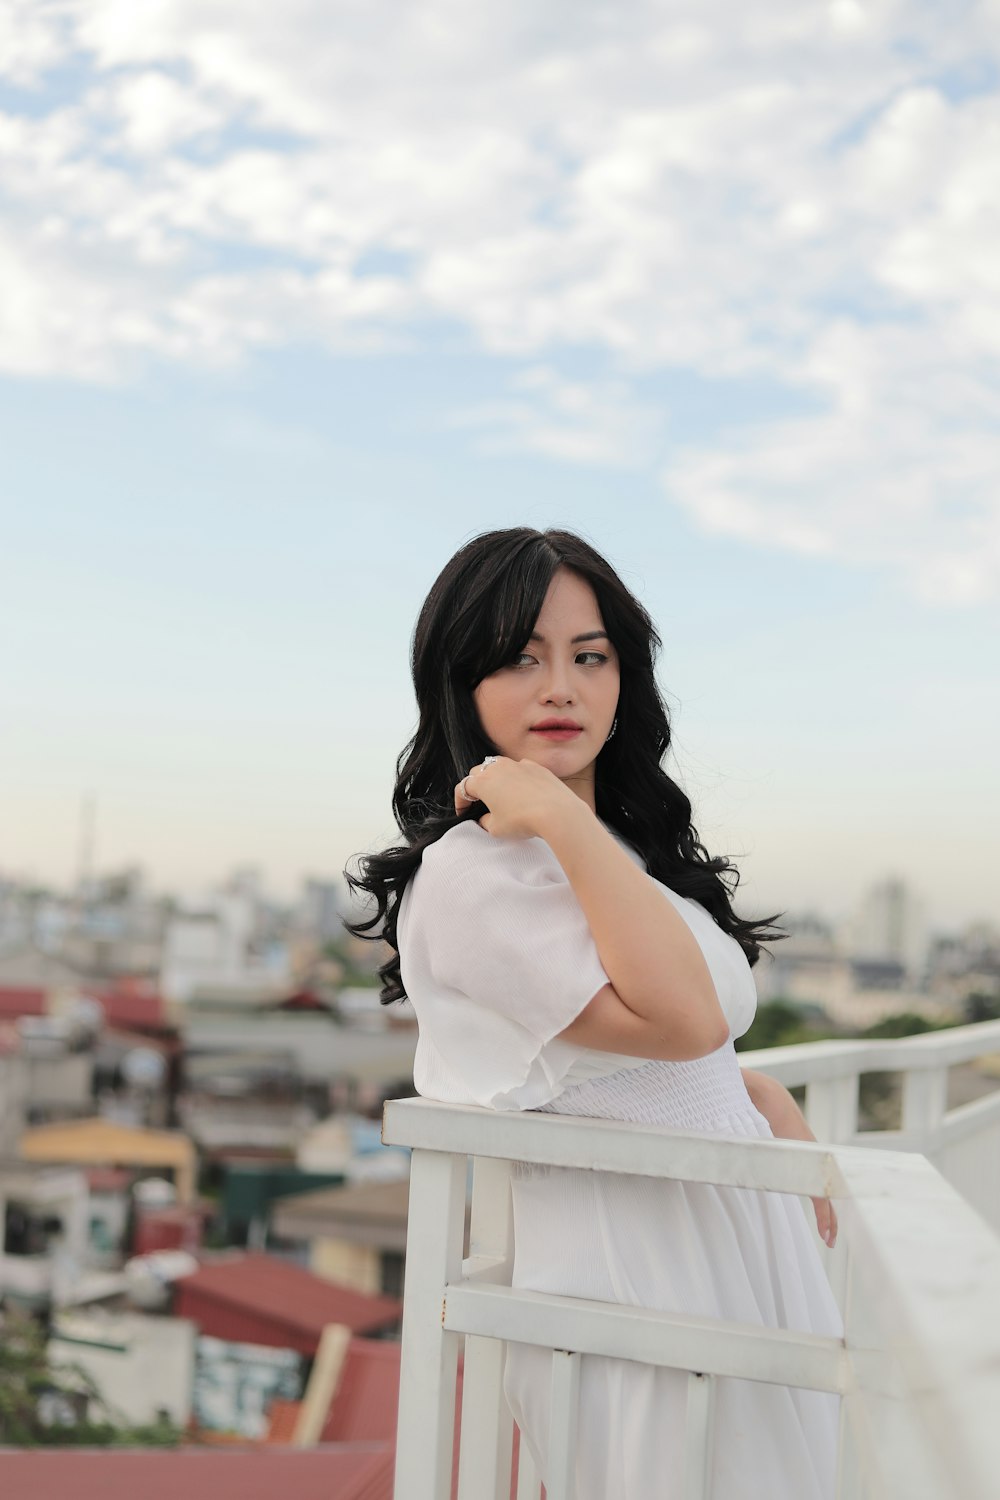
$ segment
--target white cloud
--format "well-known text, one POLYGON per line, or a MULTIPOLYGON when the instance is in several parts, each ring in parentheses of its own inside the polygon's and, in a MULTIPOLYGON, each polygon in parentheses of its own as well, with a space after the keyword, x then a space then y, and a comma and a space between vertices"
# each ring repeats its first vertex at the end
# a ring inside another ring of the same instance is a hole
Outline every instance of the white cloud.
POLYGON ((657 429, 663 419, 658 413, 638 405, 624 381, 586 382, 568 381, 546 366, 531 366, 512 379, 513 396, 507 400, 483 403, 455 414, 450 425, 482 431, 481 446, 487 453, 522 449, 571 462, 637 468, 648 465, 655 453, 657 429))
POLYGON ((71 43, 59 7, 39 4, 37 0, 5 0, 0 9, 0 54, 3 75, 17 87, 30 87, 36 84, 46 71, 61 61, 71 43))
POLYGON ((675 455, 667 488, 702 524, 779 545, 896 566, 925 596, 971 601, 996 591, 995 409, 1000 338, 1000 93, 984 83, 998 54, 991 8, 970 6, 958 27, 945 8, 835 0, 821 7, 780 0, 734 8, 729 0, 627 0, 613 11, 594 0, 471 9, 457 0, 332 7, 323 0, 56 0, 0 10, 0 54, 15 88, 41 87, 54 66, 71 62, 85 79, 73 98, 1 116, 0 369, 92 379, 120 378, 143 356, 200 362, 237 361, 249 350, 310 337, 339 350, 393 346, 435 316, 459 321, 486 351, 523 357, 530 373, 510 397, 467 419, 483 439, 589 463, 653 461, 655 423, 630 386, 635 372, 670 369, 708 378, 757 374, 815 396, 819 414, 747 429, 712 450, 675 455), (603 349, 618 372, 588 389, 555 373, 561 349, 603 349), (367 255, 402 251, 394 273, 366 274, 367 255))
POLYGON ((845 325, 829 329, 813 350, 806 366, 829 407, 819 415, 766 425, 714 452, 690 454, 674 463, 664 475, 666 491, 709 530, 810 555, 827 555, 860 564, 890 565, 928 602, 953 605, 976 604, 1000 593, 1000 508, 997 503, 997 477, 1000 473, 1000 429, 992 419, 991 387, 955 377, 946 366, 934 371, 935 347, 923 330, 899 329, 891 336, 845 325))
MULTIPOLYGON (((224 124, 226 117, 221 102, 212 102, 167 74, 153 70, 146 70, 114 81, 104 93, 105 109, 118 125, 122 146, 138 155, 153 155, 167 151, 224 124)), ((88 102, 97 114, 101 107, 102 95, 96 90, 88 102)))

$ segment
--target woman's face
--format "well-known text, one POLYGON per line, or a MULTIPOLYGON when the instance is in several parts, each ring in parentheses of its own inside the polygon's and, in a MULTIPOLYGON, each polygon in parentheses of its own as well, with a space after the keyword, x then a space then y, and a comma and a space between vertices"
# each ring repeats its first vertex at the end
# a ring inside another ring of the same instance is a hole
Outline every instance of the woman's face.
POLYGON ((532 634, 521 655, 480 682, 473 692, 481 726, 499 753, 514 760, 530 760, 545 766, 593 805, 594 763, 610 732, 618 703, 620 679, 618 656, 606 634, 595 595, 589 584, 567 568, 559 568, 552 579, 532 634), (576 728, 546 734, 544 725, 560 720, 576 728))

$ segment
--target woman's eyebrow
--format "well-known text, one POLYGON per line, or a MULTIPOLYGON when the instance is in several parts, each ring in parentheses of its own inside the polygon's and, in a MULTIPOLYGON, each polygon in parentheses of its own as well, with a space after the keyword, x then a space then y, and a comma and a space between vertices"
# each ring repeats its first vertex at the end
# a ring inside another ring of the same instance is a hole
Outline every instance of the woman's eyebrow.
MULTIPOLYGON (((596 630, 576 636, 571 639, 571 644, 598 639, 611 640, 605 632, 596 630)), ((544 636, 536 632, 532 632, 528 639, 532 641, 536 641, 542 644, 546 644, 544 636)))

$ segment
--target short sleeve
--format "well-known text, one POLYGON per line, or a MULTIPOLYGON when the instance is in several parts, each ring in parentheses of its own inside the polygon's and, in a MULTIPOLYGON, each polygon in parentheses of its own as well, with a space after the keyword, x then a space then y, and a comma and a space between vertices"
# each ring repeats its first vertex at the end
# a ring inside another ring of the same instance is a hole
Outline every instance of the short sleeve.
POLYGON ((554 1098, 581 1050, 557 1038, 609 979, 574 891, 548 845, 542 839, 499 839, 471 821, 457 825, 426 851, 403 896, 397 928, 402 980, 417 1016, 419 1031, 414 1077, 418 1092, 437 1098, 501 1108, 531 1108, 554 1098))

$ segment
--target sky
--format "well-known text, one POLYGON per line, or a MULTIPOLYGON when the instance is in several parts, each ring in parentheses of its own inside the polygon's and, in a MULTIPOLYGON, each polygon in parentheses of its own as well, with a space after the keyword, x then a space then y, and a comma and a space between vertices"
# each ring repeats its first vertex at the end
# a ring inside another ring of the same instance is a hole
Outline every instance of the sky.
POLYGON ((671 771, 690 792, 702 841, 740 865, 743 909, 845 913, 874 880, 901 874, 924 899, 938 928, 999 916, 996 652, 1000 582, 1000 3, 583 1, 487 5, 296 0, 5 0, 0 14, 0 873, 66 886, 79 868, 83 800, 96 798, 96 868, 143 864, 155 888, 199 890, 250 862, 278 897, 391 839, 394 761, 416 725, 407 651, 420 603, 451 553, 477 532, 509 525, 573 528, 604 552, 655 618, 665 644, 657 673, 675 725, 671 771))

